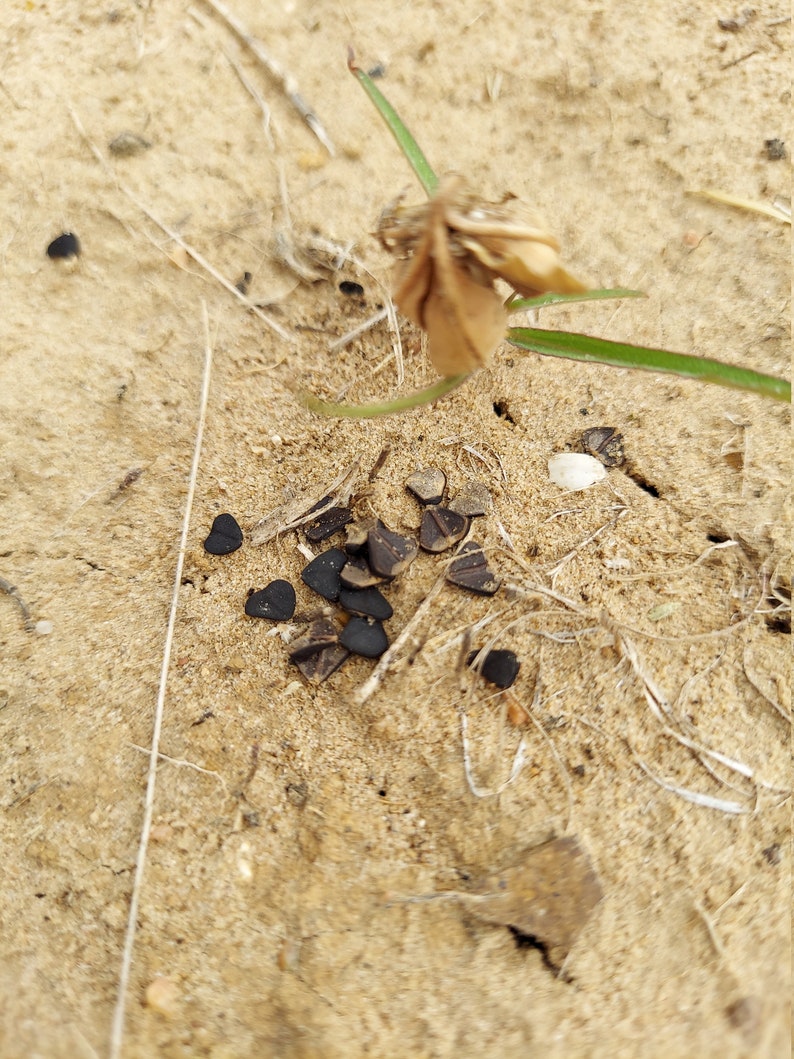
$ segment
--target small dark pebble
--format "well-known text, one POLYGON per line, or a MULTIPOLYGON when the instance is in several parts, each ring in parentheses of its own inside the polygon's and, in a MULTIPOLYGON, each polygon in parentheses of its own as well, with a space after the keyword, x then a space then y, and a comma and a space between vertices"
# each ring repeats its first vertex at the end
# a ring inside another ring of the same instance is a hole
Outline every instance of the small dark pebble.
POLYGON ((332 507, 327 509, 311 521, 305 524, 304 531, 308 540, 314 543, 322 542, 340 530, 352 520, 352 513, 348 507, 332 507))
POLYGON ((471 540, 464 545, 447 570, 446 579, 451 583, 480 595, 490 596, 495 594, 499 587, 500 581, 488 567, 486 558, 481 545, 471 540))
POLYGON ((81 251, 79 240, 75 234, 70 232, 64 232, 53 240, 48 246, 46 252, 51 259, 63 259, 77 257, 81 251))
POLYGON ((372 572, 364 556, 354 556, 346 562, 340 574, 341 585, 346 588, 354 590, 362 590, 382 584, 390 579, 382 577, 372 572))
POLYGON ((339 605, 350 614, 366 617, 370 617, 379 621, 385 621, 392 617, 393 609, 389 602, 377 588, 369 587, 361 590, 351 589, 342 587, 339 596, 339 605))
MULTIPOLYGON (((489 651, 477 670, 486 680, 500 688, 505 689, 511 687, 517 678, 520 668, 520 662, 514 652, 509 650, 497 649, 489 651)), ((472 651, 467 658, 467 664, 471 667, 480 652, 472 651)))
POLYGON ((418 543, 413 539, 390 530, 378 519, 375 527, 369 531, 367 541, 369 567, 375 574, 388 578, 393 578, 402 573, 413 560, 418 552, 418 543))
POLYGON ((301 578, 307 586, 324 598, 334 602, 338 599, 341 586, 339 574, 347 561, 347 556, 343 550, 338 548, 332 548, 320 554, 305 567, 301 574, 301 578))
POLYGON ((368 658, 377 658, 385 652, 389 645, 388 638, 380 622, 360 617, 352 617, 342 631, 339 637, 339 642, 353 653, 368 658))
POLYGON ((364 286, 354 281, 344 280, 339 283, 339 288, 342 293, 349 296, 355 296, 362 297, 364 294, 364 286))
POLYGON ((446 476, 442 470, 438 468, 429 467, 413 472, 406 481, 406 487, 423 505, 440 504, 443 498, 446 485, 446 476))
POLYGON ((419 542, 421 548, 431 553, 441 553, 456 544, 465 536, 468 531, 470 523, 467 517, 443 507, 433 506, 428 506, 423 513, 420 527, 419 542))
POLYGON ((298 663, 307 659, 330 647, 338 645, 339 631, 335 624, 328 619, 322 618, 312 622, 307 631, 290 645, 289 657, 291 661, 298 663))
POLYGON ((261 590, 253 592, 248 598, 245 605, 245 613, 250 617, 265 618, 275 621, 285 621, 291 619, 294 615, 296 603, 296 595, 293 586, 285 580, 277 579, 261 590))
POLYGON ((603 464, 608 467, 618 467, 626 461, 623 446, 623 437, 614 427, 600 426, 587 429, 581 434, 580 443, 582 451, 595 457, 603 464))
POLYGON ((204 542, 204 548, 208 553, 216 555, 227 555, 239 549, 243 542, 243 532, 232 514, 224 513, 214 519, 210 533, 204 542))
POLYGON ((484 483, 474 480, 468 480, 461 488, 456 496, 448 505, 450 510, 470 518, 485 515, 491 503, 491 495, 484 483))

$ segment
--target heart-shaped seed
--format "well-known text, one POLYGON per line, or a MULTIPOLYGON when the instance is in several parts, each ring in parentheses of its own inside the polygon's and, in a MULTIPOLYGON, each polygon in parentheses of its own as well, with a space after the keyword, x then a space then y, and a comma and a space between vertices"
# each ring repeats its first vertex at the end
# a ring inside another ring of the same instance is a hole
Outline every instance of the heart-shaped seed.
POLYGON ((371 587, 360 590, 351 589, 343 587, 339 595, 339 604, 349 613, 360 616, 373 618, 382 621, 387 620, 393 616, 393 609, 389 602, 377 588, 371 587))
MULTIPOLYGON (((496 649, 488 652, 482 662, 476 667, 481 676, 498 687, 504 689, 511 687, 517 678, 520 668, 520 662, 513 651, 502 649, 496 649)), ((472 651, 467 658, 467 665, 472 666, 480 651, 472 651)))
POLYGON ((481 545, 475 542, 471 541, 464 544, 455 560, 450 564, 446 576, 447 581, 477 594, 489 596, 495 594, 499 587, 500 581, 488 567, 486 558, 481 545))
POLYGON ((277 579, 272 582, 263 589, 252 593, 248 598, 245 605, 245 613, 250 617, 265 618, 275 621, 285 621, 291 619, 294 613, 296 604, 296 595, 293 586, 285 580, 277 579))
POLYGON ((342 549, 334 548, 322 553, 309 563, 301 573, 301 577, 305 584, 322 597, 332 601, 337 601, 341 587, 340 578, 340 571, 347 561, 347 557, 342 549))
POLYGON ((420 527, 419 542, 421 548, 431 553, 441 553, 456 544, 465 536, 469 528, 469 518, 443 507, 428 506, 423 513, 420 527))
POLYGON ((339 637, 339 642, 353 653, 368 658, 377 658, 385 652, 389 645, 388 638, 380 622, 370 620, 360 617, 352 617, 342 631, 339 637))
POLYGON ((208 553, 216 555, 227 555, 239 549, 243 542, 243 532, 235 519, 231 514, 225 513, 216 517, 213 522, 210 533, 204 542, 204 548, 208 553))

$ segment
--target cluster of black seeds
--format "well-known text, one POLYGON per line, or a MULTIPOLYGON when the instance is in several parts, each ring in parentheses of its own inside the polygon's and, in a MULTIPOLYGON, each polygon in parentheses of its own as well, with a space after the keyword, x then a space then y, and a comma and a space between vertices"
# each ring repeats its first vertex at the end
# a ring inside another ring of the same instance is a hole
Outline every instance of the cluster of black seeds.
MULTIPOLYGON (((308 541, 316 544, 344 531, 344 545, 330 548, 315 556, 300 573, 302 582, 315 593, 340 609, 335 615, 325 615, 308 623, 305 632, 290 644, 289 658, 309 681, 319 684, 337 670, 351 654, 373 659, 380 657, 390 646, 384 623, 394 615, 392 607, 382 590, 403 573, 421 550, 437 555, 456 546, 468 535, 472 519, 485 514, 491 498, 485 485, 469 481, 447 507, 442 504, 446 490, 446 475, 435 467, 412 473, 405 487, 424 506, 418 539, 393 531, 377 518, 356 521, 349 507, 329 506, 331 497, 324 498, 312 510, 318 514, 302 527, 308 541)), ((447 567, 446 580, 477 595, 490 596, 497 592, 501 582, 489 566, 481 544, 467 540, 447 567)), ((297 593, 287 580, 279 579, 250 594, 244 606, 247 616, 275 621, 290 621, 295 613, 297 593)), ((242 545, 243 533, 233 516, 224 513, 216 518, 203 547, 214 555, 228 555, 242 545)), ((476 667, 481 674, 499 687, 509 687, 517 676, 519 664, 512 652, 492 651, 476 667)), ((478 653, 473 652, 468 661, 471 665, 478 653)))

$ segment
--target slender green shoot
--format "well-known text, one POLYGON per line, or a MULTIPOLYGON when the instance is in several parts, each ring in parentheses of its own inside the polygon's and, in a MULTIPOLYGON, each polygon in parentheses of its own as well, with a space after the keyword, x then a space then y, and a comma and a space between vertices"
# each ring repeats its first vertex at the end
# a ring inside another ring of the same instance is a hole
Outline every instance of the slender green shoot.
POLYGON ((644 292, 630 289, 594 289, 579 293, 570 294, 549 292, 537 296, 523 298, 517 295, 510 296, 506 304, 506 308, 510 313, 543 307, 549 305, 611 299, 616 298, 644 298, 648 296, 644 292))
POLYGON ((350 418, 372 418, 402 412, 431 403, 458 387, 469 378, 471 373, 467 373, 444 378, 427 388, 406 396, 389 401, 362 405, 351 405, 329 402, 305 392, 299 394, 299 400, 309 410, 320 415, 350 418))

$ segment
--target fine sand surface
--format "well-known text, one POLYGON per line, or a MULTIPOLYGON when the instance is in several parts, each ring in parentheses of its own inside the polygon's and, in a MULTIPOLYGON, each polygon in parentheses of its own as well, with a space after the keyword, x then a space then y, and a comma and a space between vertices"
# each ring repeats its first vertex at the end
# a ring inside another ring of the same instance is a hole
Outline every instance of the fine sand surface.
POLYGON ((540 211, 563 245, 565 264, 595 286, 641 288, 648 298, 543 310, 540 324, 726 360, 782 377, 789 369, 789 227, 779 220, 691 195, 703 187, 768 204, 789 197, 790 7, 758 2, 753 16, 718 2, 395 3, 228 0, 319 117, 336 149, 331 158, 282 90, 203 1, 5 0, 0 15, 0 278, 0 576, 19 593, 0 592, 0 857, 0 1057, 66 1059, 100 1056, 323 1057, 781 1057, 789 1054, 790 941, 789 408, 781 403, 674 378, 525 355, 503 343, 489 368, 434 406, 372 421, 320 419, 296 403, 294 386, 357 403, 404 395, 435 381, 418 332, 402 320, 404 379, 400 382, 386 322, 330 353, 329 345, 384 305, 391 263, 373 235, 381 211, 399 195, 420 203, 423 192, 345 62, 349 44, 408 123, 438 172, 459 171, 491 202, 510 192, 540 211), (453 493, 472 477, 488 485, 494 505, 475 530, 504 586, 492 599, 445 585, 427 603, 444 559, 421 555, 392 588, 392 638, 416 618, 403 658, 362 703, 373 662, 353 659, 321 686, 309 685, 287 659, 289 630, 244 616, 246 593, 282 576, 299 585, 299 611, 318 608, 300 580, 305 539, 293 532, 256 546, 249 533, 260 518, 294 496, 316 496, 356 461, 357 513, 415 533, 420 511, 403 486, 416 467, 442 467, 453 493), (525 862, 532 846, 573 835, 597 872, 603 894, 557 975, 538 948, 478 916, 472 899, 429 899, 525 862), (213 355, 205 429, 164 697, 153 818, 133 938, 127 928, 160 680, 209 339, 213 355), (587 491, 568 495, 548 480, 547 459, 599 424, 621 431, 628 463, 587 491), (514 650, 522 664, 512 706, 459 664, 463 636, 514 650), (201 548, 215 515, 231 511, 248 535, 242 550, 218 559, 201 548), (250 272, 249 294, 271 323, 252 313, 199 265, 199 256, 233 284, 250 272), (63 230, 79 235, 83 255, 72 265, 47 259, 45 248, 63 230), (111 1043, 126 938, 134 940, 124 1020, 111 1043), (284 262, 290 253, 319 272, 313 283, 284 262), (269 128, 231 59, 267 107, 269 128), (770 158, 770 139, 786 141, 785 159, 770 158), (364 297, 340 292, 344 279, 362 284, 364 297))

